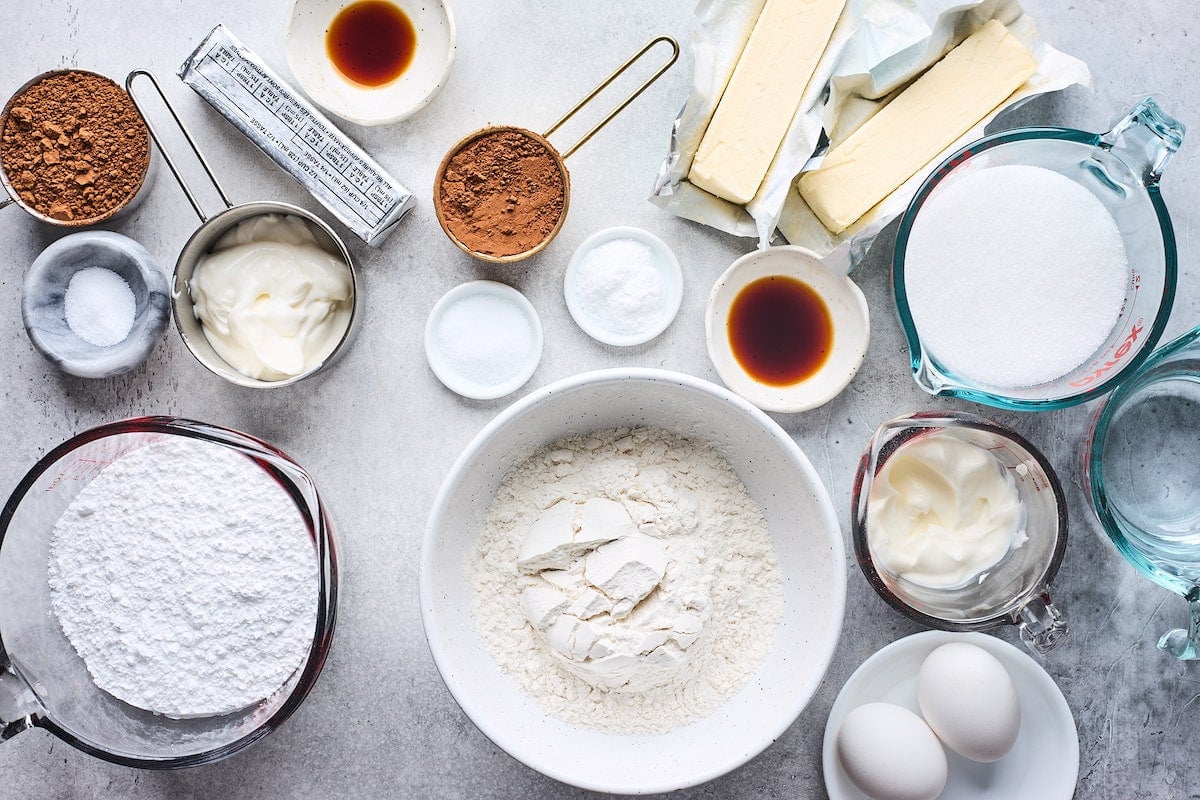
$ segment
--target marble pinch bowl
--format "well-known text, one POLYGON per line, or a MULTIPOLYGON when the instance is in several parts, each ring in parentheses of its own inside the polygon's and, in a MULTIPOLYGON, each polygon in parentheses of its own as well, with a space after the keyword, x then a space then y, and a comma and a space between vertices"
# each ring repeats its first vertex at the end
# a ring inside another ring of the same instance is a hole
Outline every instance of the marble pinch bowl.
POLYGON ((65 236, 48 246, 35 260, 26 273, 22 293, 22 316, 24 325, 34 347, 63 372, 82 378, 105 378, 128 372, 144 362, 164 332, 170 316, 170 301, 167 277, 152 256, 142 245, 127 237, 107 231, 85 231, 65 236), (93 266, 104 267, 120 275, 132 290, 135 300, 135 321, 124 342, 107 347, 98 347, 78 337, 66 323, 64 307, 66 290, 73 275, 82 269, 93 266))

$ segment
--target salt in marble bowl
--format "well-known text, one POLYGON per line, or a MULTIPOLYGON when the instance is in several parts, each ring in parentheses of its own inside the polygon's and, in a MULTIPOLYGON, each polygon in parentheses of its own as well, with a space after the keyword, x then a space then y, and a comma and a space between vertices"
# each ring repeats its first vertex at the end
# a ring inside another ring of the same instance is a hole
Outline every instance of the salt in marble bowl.
POLYGON ((147 250, 134 240, 116 233, 101 231, 88 231, 68 235, 51 244, 35 260, 26 273, 22 294, 22 314, 24 326, 35 348, 65 373, 84 378, 105 378, 128 372, 144 362, 164 332, 170 315, 170 301, 167 277, 147 250), (88 267, 101 267, 111 270, 124 279, 133 293, 135 306, 133 326, 124 341, 107 347, 93 345, 76 335, 67 323, 65 315, 65 297, 70 280, 79 271, 88 267))

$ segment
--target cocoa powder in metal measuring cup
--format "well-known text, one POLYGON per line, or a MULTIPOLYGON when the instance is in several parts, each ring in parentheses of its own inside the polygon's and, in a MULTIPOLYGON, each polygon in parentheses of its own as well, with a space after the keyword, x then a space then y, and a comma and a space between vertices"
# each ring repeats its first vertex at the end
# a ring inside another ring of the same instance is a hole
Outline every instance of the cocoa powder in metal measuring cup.
POLYGON ((71 71, 49 75, 24 89, 9 102, 7 114, 0 120, 0 166, 22 203, 37 212, 68 224, 86 224, 106 218, 131 201, 144 180, 150 162, 149 137, 146 126, 126 92, 114 82, 97 74, 80 71, 71 71))
POLYGON ((466 142, 449 156, 439 176, 436 198, 438 216, 448 231, 469 250, 493 257, 515 256, 532 250, 554 235, 565 212, 567 193, 565 169, 556 153, 540 139, 519 129, 501 128, 484 132, 466 142))

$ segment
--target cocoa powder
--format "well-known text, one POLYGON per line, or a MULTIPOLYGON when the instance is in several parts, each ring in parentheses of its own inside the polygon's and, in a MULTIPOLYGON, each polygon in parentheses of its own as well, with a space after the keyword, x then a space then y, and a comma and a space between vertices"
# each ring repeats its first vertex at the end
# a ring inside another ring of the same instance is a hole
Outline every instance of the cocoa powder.
POLYGON ((546 144, 529 134, 514 129, 497 129, 475 138, 450 157, 439 180, 437 198, 438 214, 444 226, 470 250, 496 257, 519 255, 535 248, 554 233, 565 211, 567 195, 566 178, 556 155, 546 144))
POLYGON ((8 113, 0 121, 0 167, 23 203, 37 211, 72 226, 95 222, 110 216, 131 200, 144 179, 150 156, 148 130, 125 90, 112 81, 96 74, 73 71, 51 75, 32 85, 11 100, 8 113))

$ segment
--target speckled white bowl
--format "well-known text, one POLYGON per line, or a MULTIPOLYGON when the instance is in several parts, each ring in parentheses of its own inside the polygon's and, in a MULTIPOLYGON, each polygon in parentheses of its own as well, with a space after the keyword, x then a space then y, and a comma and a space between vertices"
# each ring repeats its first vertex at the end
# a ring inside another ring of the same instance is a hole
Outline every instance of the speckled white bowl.
POLYGON ((336 69, 326 54, 326 34, 337 14, 355 0, 293 0, 285 36, 285 50, 289 68, 306 93, 321 107, 353 123, 369 126, 388 124, 407 119, 425 107, 447 82, 455 57, 456 31, 450 7, 444 0, 388 0, 407 14, 415 29, 417 46, 411 65, 395 80, 379 87, 368 87, 352 82, 336 69))
MULTIPOLYGON (((723 388, 691 376, 659 370, 602 370, 572 377, 533 392, 501 413, 476 436, 449 472, 436 499, 426 529, 421 555, 420 600, 425 629, 436 665, 457 702, 485 735, 516 759, 553 778, 585 789, 624 794, 665 792, 711 780, 747 762, 778 738, 806 707, 821 682, 836 647, 843 619, 847 568, 841 532, 830 500, 809 460, 787 433, 760 411, 723 388), (783 614, 770 652, 740 691, 710 716, 664 735, 620 736, 573 725, 545 712, 493 659, 475 625, 467 564, 480 532, 480 521, 505 473, 534 450, 564 436, 627 425, 650 425, 711 442, 727 459, 765 514, 783 575, 783 614)), ((816 764, 818 753, 808 753, 804 760, 816 764)))

